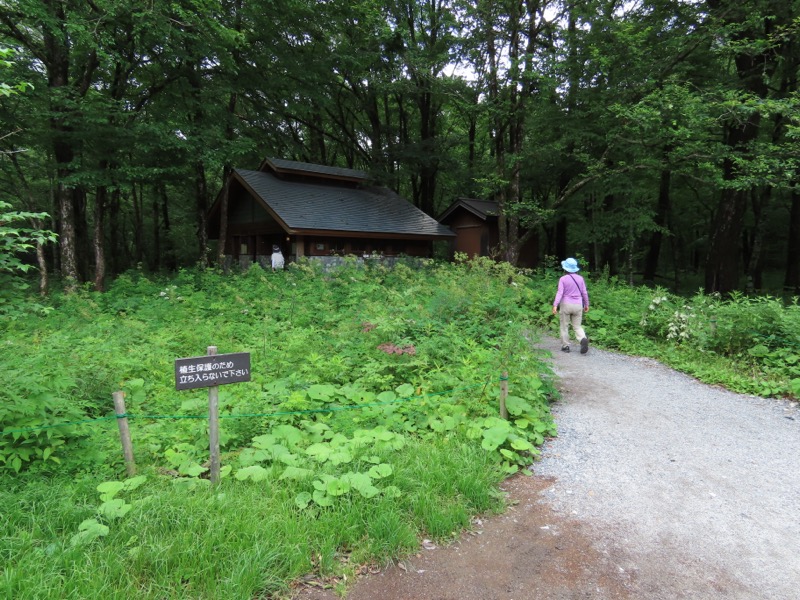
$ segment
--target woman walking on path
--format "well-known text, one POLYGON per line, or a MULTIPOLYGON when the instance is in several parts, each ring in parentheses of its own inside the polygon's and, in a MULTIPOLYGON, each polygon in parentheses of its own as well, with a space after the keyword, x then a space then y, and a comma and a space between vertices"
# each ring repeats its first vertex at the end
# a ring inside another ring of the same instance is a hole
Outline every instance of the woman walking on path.
POLYGON ((580 344, 580 353, 585 354, 588 350, 588 339, 582 326, 582 314, 589 311, 589 298, 585 282, 582 276, 577 274, 579 267, 577 261, 573 258, 568 258, 560 263, 566 274, 560 278, 557 293, 554 300, 552 310, 554 315, 558 313, 560 308, 560 334, 563 352, 570 352, 569 339, 569 325, 571 324, 576 337, 580 344))

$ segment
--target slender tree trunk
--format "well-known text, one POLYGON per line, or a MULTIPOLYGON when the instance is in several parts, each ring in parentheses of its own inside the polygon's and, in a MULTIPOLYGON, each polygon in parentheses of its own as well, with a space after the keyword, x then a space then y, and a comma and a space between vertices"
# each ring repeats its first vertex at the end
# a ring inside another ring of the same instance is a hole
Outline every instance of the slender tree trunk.
POLYGON ((800 251, 800 194, 796 190, 791 192, 791 203, 788 230, 788 239, 786 269, 784 281, 784 289, 794 294, 800 294, 800 251))
POLYGON ((748 283, 748 292, 754 292, 763 288, 762 276, 763 262, 763 251, 764 239, 766 228, 766 214, 771 200, 772 192, 772 187, 765 187, 761 191, 753 190, 753 209, 755 220, 752 242, 748 259, 747 273, 748 283))
POLYGON ((57 196, 58 200, 60 229, 59 234, 59 245, 62 276, 64 280, 64 286, 67 291, 75 291, 79 282, 77 266, 74 218, 74 207, 70 191, 60 181, 57 185, 57 196))
POLYGON ((134 213, 134 261, 137 269, 140 267, 144 259, 143 236, 144 227, 143 218, 142 194, 138 193, 135 182, 131 187, 131 194, 134 213))
POLYGON ((669 215, 671 207, 671 198, 670 194, 671 182, 671 171, 665 169, 661 172, 657 210, 654 221, 658 229, 652 233, 648 251, 645 261, 643 280, 648 283, 654 283, 657 272, 663 238, 662 229, 666 227, 669 220, 669 215))
POLYGON ((161 235, 160 212, 160 198, 154 189, 151 204, 153 247, 152 256, 150 263, 151 271, 158 272, 161 267, 161 235))
POLYGON ((742 191, 726 189, 721 191, 721 198, 713 221, 709 247, 706 259, 705 289, 706 293, 718 292, 727 293, 737 289, 739 285, 740 267, 740 250, 742 222, 746 208, 746 201, 747 191, 742 191))
MULTIPOLYGON (((27 180, 17 158, 17 152, 11 152, 7 155, 10 160, 19 178, 24 194, 26 201, 26 209, 30 212, 37 212, 35 201, 27 180)), ((36 244, 36 251, 37 263, 39 271, 39 292, 41 296, 46 296, 48 289, 48 269, 44 245, 37 241, 36 244)), ((38 230, 43 228, 43 223, 38 219, 32 219, 32 227, 38 230)))
POLYGON ((39 271, 39 292, 40 296, 47 296, 49 283, 46 257, 45 253, 44 246, 41 242, 36 242, 36 251, 37 263, 39 271))
POLYGON ((555 229, 555 253, 558 258, 563 259, 567 258, 567 247, 568 225, 566 218, 561 218, 556 222, 555 229))
POLYGON ((422 151, 420 169, 420 209, 427 214, 433 215, 435 211, 434 203, 439 169, 439 162, 435 148, 437 132, 438 109, 435 105, 430 87, 430 82, 426 79, 418 83, 418 105, 420 121, 420 142, 422 151))
POLYGON ((105 290, 105 279, 106 271, 105 248, 104 232, 105 226, 105 212, 107 201, 107 186, 101 186, 96 189, 94 207, 94 224, 93 239, 95 270, 94 279, 94 290, 101 292, 105 290))
POLYGON ((118 187, 112 190, 108 213, 109 215, 110 259, 111 273, 116 274, 122 272, 123 257, 128 256, 122 244, 120 222, 120 200, 121 192, 118 187))
POLYGON ((208 267, 208 246, 207 223, 208 197, 208 190, 205 172, 205 165, 199 160, 195 166, 195 185, 197 220, 197 236, 199 247, 199 265, 202 267, 208 267))
POLYGON ((229 197, 232 169, 230 165, 226 164, 223 170, 223 189, 221 193, 220 204, 220 223, 217 253, 217 263, 220 268, 225 267, 225 252, 227 244, 228 215, 229 197))
MULTIPOLYGON (((229 194, 231 180, 233 169, 233 165, 227 162, 223 168, 223 186, 222 195, 220 201, 220 224, 216 262, 220 268, 225 266, 225 251, 227 244, 228 216, 229 194)), ((229 97, 228 108, 228 114, 230 118, 229 124, 226 128, 226 138, 232 141, 235 137, 235 133, 231 124, 235 111, 238 99, 238 95, 234 93, 229 97)), ((325 145, 323 135, 319 135, 318 145, 320 153, 320 158, 324 165, 325 153, 325 145)))
POLYGON ((92 237, 89 233, 89 228, 87 210, 87 189, 81 185, 73 189, 75 227, 77 254, 77 264, 80 281, 87 281, 90 279, 91 265, 91 258, 93 254, 92 243, 92 237))
POLYGON ((164 239, 164 248, 163 252, 164 258, 164 265, 168 270, 173 271, 177 269, 177 263, 175 253, 174 245, 171 234, 171 225, 168 206, 169 200, 165 184, 162 181, 159 185, 158 193, 161 201, 161 221, 163 225, 164 239))

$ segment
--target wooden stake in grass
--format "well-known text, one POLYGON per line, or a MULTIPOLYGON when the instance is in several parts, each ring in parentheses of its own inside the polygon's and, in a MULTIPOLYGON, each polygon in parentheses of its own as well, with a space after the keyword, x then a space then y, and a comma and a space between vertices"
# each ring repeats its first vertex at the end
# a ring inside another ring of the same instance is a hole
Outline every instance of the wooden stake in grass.
POLYGON ((118 391, 113 393, 113 399, 123 451, 127 474, 130 477, 135 476, 136 470, 130 433, 126 412, 124 397, 124 392, 118 391))
MULTIPOLYGON (((209 387, 209 433, 210 455, 210 480, 213 486, 219 482, 220 476, 220 457, 219 434, 219 415, 218 386, 209 387)), ((207 356, 217 356, 217 346, 208 346, 207 351, 207 356)))
POLYGON ((508 374, 506 370, 502 374, 500 382, 500 398, 499 402, 500 414, 501 418, 508 420, 509 416, 506 405, 506 401, 508 394, 508 374))

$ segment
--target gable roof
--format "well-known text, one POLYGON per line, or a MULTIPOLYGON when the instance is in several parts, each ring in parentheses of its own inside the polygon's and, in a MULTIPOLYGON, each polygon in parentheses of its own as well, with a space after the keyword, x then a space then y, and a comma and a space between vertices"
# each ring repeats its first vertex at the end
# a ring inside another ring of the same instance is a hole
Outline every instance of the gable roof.
POLYGON ((363 182, 368 178, 367 173, 363 171, 317 164, 306 163, 275 158, 266 158, 262 163, 258 170, 264 172, 269 168, 274 172, 280 174, 284 174, 299 175, 344 181, 348 181, 358 183, 363 182))
POLYGON ((494 201, 482 200, 467 198, 458 198, 445 210, 439 218, 439 222, 443 222, 454 213, 457 209, 462 208, 473 214, 484 221, 488 219, 499 215, 499 208, 498 203, 494 201))
MULTIPOLYGON (((350 187, 306 180, 296 181, 283 179, 270 171, 258 171, 235 169, 233 175, 245 188, 273 217, 288 234, 377 234, 399 237, 438 239, 455 237, 452 231, 389 189, 381 187, 350 187)), ((289 167, 296 171, 310 172, 315 171, 324 177, 332 169, 340 175, 354 175, 355 171, 302 163, 294 163, 289 167)), ((280 167, 280 162, 274 166, 280 167)))

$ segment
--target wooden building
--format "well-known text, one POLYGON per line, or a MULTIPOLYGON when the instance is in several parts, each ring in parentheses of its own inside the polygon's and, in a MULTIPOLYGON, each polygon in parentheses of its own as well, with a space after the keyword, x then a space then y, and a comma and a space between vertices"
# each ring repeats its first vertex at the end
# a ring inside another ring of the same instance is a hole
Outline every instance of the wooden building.
MULTIPOLYGON (((313 257, 329 263, 345 255, 395 257, 399 256, 432 257, 434 240, 447 240, 456 237, 453 232, 389 189, 370 185, 366 173, 355 170, 277 159, 267 158, 257 171, 234 169, 228 184, 227 233, 225 243, 225 254, 230 263, 246 267, 256 261, 268 267, 273 245, 278 245, 289 262, 301 257, 313 257)), ((221 222, 222 191, 208 214, 208 232, 210 240, 218 240, 221 222)))
MULTIPOLYGON (((439 218, 440 223, 447 226, 455 232, 455 238, 452 243, 452 251, 466 253, 469 257, 482 256, 498 258, 499 252, 499 209, 498 202, 468 198, 458 198, 445 210, 439 218)), ((521 248, 518 266, 527 267, 534 267, 538 260, 538 238, 534 237, 521 248)))

